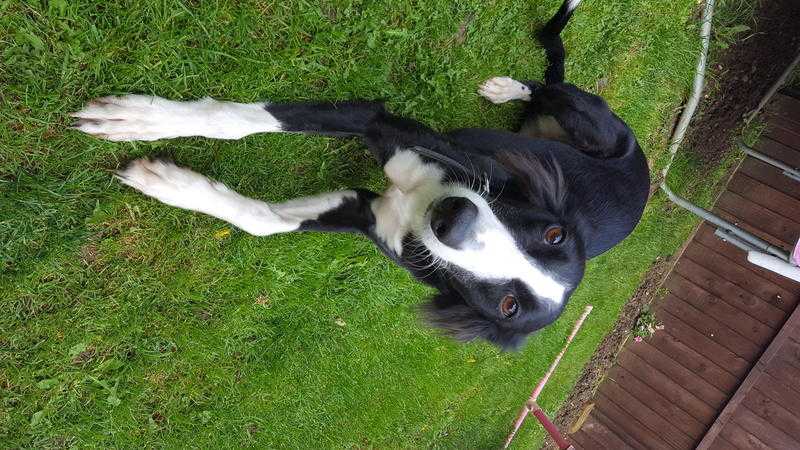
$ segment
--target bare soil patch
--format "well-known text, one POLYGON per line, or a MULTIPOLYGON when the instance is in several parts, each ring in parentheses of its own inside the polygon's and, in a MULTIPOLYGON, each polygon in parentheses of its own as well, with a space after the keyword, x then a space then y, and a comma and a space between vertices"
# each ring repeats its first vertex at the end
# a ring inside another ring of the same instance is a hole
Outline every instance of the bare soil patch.
MULTIPOLYGON (((750 30, 737 36, 738 40, 725 50, 719 50, 712 57, 713 63, 708 69, 706 90, 707 96, 701 104, 684 142, 683 147, 707 165, 712 165, 729 152, 733 141, 741 128, 744 116, 755 109, 761 99, 776 81, 800 49, 800 3, 796 0, 759 0, 750 21, 744 21, 743 25, 749 26, 750 30)), ((724 33, 726 28, 718 28, 716 33, 724 33)))

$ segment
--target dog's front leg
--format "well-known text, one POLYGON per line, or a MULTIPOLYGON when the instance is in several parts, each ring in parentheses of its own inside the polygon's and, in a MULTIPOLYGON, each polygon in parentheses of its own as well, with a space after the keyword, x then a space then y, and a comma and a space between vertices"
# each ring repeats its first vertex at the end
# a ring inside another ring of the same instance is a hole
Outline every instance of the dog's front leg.
POLYGON ((362 190, 348 190, 295 199, 281 203, 269 203, 240 195, 223 184, 169 162, 158 160, 138 159, 116 174, 123 183, 166 204, 207 214, 226 221, 253 235, 262 236, 285 232, 310 230, 359 232, 369 234, 374 225, 374 216, 369 205, 378 194, 362 190))
POLYGON ((273 103, 269 102, 241 103, 222 101, 209 98, 193 101, 176 101, 154 96, 129 94, 120 96, 108 96, 92 100, 81 110, 70 114, 77 119, 73 128, 97 137, 114 141, 148 141, 171 138, 196 136, 221 139, 238 139, 254 133, 281 132, 298 132, 338 136, 363 136, 373 122, 385 113, 382 103, 369 101, 273 103))
POLYGON ((359 100, 338 102, 242 103, 220 101, 209 98, 195 101, 173 101, 158 97, 132 94, 99 98, 89 103, 81 110, 71 115, 77 119, 73 128, 97 137, 114 141, 149 141, 168 138, 195 136, 223 139, 236 139, 255 133, 280 132, 294 132, 335 136, 359 136, 364 138, 379 163, 384 165, 398 148, 424 147, 435 153, 452 153, 451 145, 444 137, 418 122, 398 117, 387 112, 381 102, 359 100))
POLYGON ((158 97, 130 94, 121 96, 109 96, 96 99, 87 104, 82 110, 71 114, 76 120, 74 128, 97 137, 114 141, 149 141, 169 138, 198 136, 221 139, 238 139, 251 134, 281 131, 281 125, 273 115, 266 111, 264 103, 240 103, 220 101, 209 98, 193 101, 173 101, 158 97))

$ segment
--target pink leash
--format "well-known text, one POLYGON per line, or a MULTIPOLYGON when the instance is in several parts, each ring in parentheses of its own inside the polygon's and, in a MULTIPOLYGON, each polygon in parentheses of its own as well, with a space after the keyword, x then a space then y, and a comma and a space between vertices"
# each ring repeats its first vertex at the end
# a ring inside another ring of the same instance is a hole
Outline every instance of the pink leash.
POLYGON ((570 344, 582 326, 585 320, 593 308, 592 305, 587 305, 583 313, 575 325, 564 346, 551 365, 546 373, 536 386, 527 402, 515 420, 513 429, 507 438, 504 445, 504 449, 508 447, 518 431, 528 414, 532 412, 542 424, 547 431, 562 450, 568 449, 571 445, 563 438, 555 426, 538 406, 536 401, 548 380, 560 362, 570 344))

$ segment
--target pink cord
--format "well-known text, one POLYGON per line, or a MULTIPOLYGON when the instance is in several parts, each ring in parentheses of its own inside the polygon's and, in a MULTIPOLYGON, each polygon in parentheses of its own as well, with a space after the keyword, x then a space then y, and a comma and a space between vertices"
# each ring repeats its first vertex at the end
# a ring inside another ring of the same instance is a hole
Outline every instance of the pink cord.
POLYGON ((560 450, 567 450, 570 446, 569 442, 564 439, 557 428, 549 419, 541 408, 534 401, 533 404, 530 406, 532 413, 539 421, 557 445, 560 450))
MULTIPOLYGON (((592 305, 587 305, 582 315, 576 323, 564 346, 534 390, 523 408, 515 420, 513 428, 506 440, 503 449, 507 448, 510 444, 527 416, 531 411, 531 405, 536 405, 536 401, 548 380, 560 362, 570 344, 582 326, 585 320, 593 308, 592 305)), ((548 419, 547 421, 553 428, 560 439, 568 446, 570 445, 563 439, 553 424, 548 419)), ((545 428, 557 443, 556 436, 545 425, 545 428)), ((559 447, 566 449, 567 447, 559 447)))

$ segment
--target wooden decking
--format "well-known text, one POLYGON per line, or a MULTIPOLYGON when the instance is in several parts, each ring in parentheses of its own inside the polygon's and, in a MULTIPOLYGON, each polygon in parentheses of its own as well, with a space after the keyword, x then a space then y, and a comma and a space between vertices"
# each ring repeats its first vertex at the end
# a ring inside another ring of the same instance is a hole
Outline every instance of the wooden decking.
MULTIPOLYGON (((731 449, 770 448, 800 448, 800 307, 800 284, 747 263, 744 252, 714 236, 714 228, 702 223, 664 283, 668 293, 654 303, 654 312, 666 328, 643 342, 629 342, 595 395, 594 407, 580 429, 570 436, 576 448, 655 449, 720 448, 731 449)), ((749 157, 739 167, 713 209, 715 213, 779 247, 790 250, 800 235, 800 182, 792 180, 773 167, 749 157)), ((800 167, 800 99, 780 94, 770 104, 767 114, 767 130, 755 149, 793 167, 800 167)))

